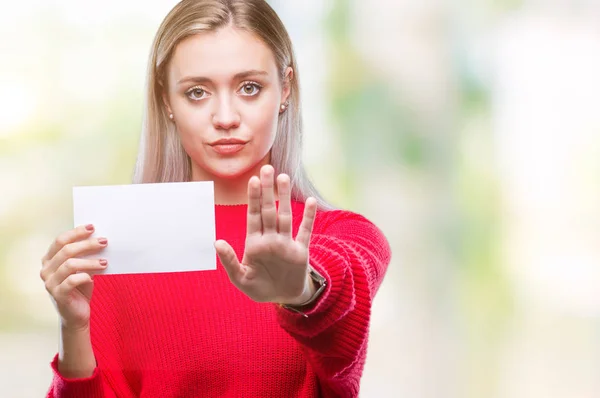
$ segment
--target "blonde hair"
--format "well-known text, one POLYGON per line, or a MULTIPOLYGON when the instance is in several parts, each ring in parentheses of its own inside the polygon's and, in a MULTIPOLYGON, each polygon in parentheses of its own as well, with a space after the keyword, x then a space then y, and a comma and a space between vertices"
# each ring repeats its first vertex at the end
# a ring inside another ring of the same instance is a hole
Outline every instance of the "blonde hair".
POLYGON ((315 197, 320 208, 331 208, 309 180, 301 159, 302 139, 302 124, 298 70, 291 41, 283 24, 275 12, 265 0, 183 0, 174 7, 162 22, 154 39, 148 65, 146 84, 147 88, 143 125, 133 183, 150 183, 191 181, 191 160, 183 148, 174 125, 169 119, 162 97, 163 90, 166 86, 166 68, 177 44, 185 38, 192 35, 221 28, 231 24, 256 35, 272 50, 283 84, 287 67, 292 67, 295 76, 289 83, 291 88, 288 109, 279 116, 276 138, 271 151, 271 162, 276 174, 284 173, 290 175, 293 199, 303 202, 309 197, 315 197))

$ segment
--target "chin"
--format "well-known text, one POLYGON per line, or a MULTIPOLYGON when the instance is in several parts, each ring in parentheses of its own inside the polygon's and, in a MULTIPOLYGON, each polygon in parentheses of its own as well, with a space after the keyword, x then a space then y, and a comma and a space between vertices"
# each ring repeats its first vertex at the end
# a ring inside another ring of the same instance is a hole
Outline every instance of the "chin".
POLYGON ((211 180, 215 179, 226 180, 234 180, 238 178, 249 178, 253 175, 259 175, 260 167, 270 162, 270 150, 263 155, 254 153, 252 154, 242 152, 228 157, 217 157, 212 153, 197 153, 199 162, 192 159, 195 179, 202 180, 211 180))
POLYGON ((235 162, 230 164, 208 165, 202 168, 207 174, 211 175, 215 178, 227 180, 234 180, 245 176, 260 165, 262 162, 251 163, 245 162, 235 162))

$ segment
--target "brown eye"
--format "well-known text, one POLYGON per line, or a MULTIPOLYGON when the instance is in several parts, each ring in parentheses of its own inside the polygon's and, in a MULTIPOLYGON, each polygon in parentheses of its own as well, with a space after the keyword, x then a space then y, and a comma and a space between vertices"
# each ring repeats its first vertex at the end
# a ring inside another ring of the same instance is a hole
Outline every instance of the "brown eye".
POLYGON ((191 89, 186 93, 190 99, 195 100, 199 100, 206 96, 206 91, 201 88, 197 87, 191 89))
POLYGON ((252 96, 257 95, 260 90, 260 86, 259 86, 255 83, 245 83, 241 88, 241 94, 245 96, 252 96))

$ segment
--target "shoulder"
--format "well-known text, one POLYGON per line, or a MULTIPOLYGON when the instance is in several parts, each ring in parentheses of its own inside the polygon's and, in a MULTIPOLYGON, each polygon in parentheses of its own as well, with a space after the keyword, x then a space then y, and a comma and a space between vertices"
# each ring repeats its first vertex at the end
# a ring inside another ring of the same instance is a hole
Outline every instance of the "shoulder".
MULTIPOLYGON (((391 247, 388 240, 382 231, 370 220, 358 213, 348 210, 337 209, 333 210, 318 210, 314 222, 311 238, 311 250, 316 248, 325 249, 335 253, 365 260, 365 264, 369 264, 377 269, 377 275, 383 275, 385 269, 391 260, 391 247)), ((302 218, 304 203, 298 203, 292 206, 294 221, 294 234, 297 234, 302 218)))
MULTIPOLYGON (((383 233, 371 220, 360 214, 349 210, 339 209, 318 209, 313 228, 313 233, 337 234, 342 233, 345 235, 355 233, 362 235, 372 235, 378 240, 385 239, 383 233)), ((294 202, 292 204, 292 210, 294 217, 295 224, 299 225, 302 220, 302 216, 305 206, 303 202, 294 202)))

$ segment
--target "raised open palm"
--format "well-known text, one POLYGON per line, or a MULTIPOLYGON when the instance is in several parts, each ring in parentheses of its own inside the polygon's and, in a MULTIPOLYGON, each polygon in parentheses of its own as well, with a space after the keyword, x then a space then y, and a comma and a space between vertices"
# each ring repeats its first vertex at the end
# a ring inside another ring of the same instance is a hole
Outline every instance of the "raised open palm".
POLYGON ((228 274, 231 281, 235 286, 252 299, 259 302, 272 302, 294 304, 302 302, 311 282, 308 275, 309 244, 317 207, 315 198, 306 199, 303 219, 295 240, 292 236, 291 190, 289 177, 283 173, 277 177, 277 190, 279 197, 279 209, 275 202, 274 170, 271 165, 261 167, 260 178, 255 176, 250 179, 248 185, 248 200, 247 233, 244 255, 240 264, 232 247, 222 239, 215 243, 217 253, 228 274))

